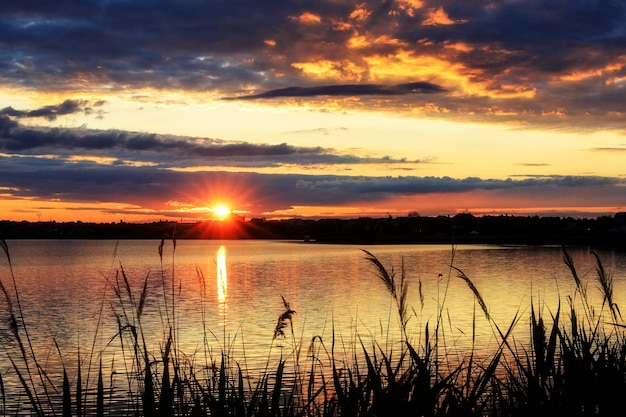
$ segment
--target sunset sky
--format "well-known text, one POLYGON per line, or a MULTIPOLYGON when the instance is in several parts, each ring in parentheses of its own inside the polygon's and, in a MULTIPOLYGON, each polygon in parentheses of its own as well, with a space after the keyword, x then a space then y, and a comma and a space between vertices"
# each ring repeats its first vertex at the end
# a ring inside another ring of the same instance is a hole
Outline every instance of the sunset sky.
POLYGON ((346 1, 170 0, 3 0, 0 9, 0 220, 126 222, 209 219, 219 203, 248 218, 403 216, 410 212, 428 215, 470 213, 594 217, 626 210, 626 3, 615 0, 442 0, 346 1))

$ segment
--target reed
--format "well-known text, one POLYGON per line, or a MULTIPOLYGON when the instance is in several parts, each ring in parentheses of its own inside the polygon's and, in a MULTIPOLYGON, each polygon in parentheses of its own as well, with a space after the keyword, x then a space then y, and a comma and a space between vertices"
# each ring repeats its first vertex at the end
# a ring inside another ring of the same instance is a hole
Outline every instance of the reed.
MULTIPOLYGON (((174 278, 175 239, 172 248, 172 266, 164 265, 165 239, 157 247, 161 261, 160 294, 152 291, 154 279, 149 272, 136 285, 121 263, 105 278, 112 316, 117 324, 117 333, 108 336, 104 349, 114 349, 124 369, 121 375, 126 397, 120 407, 116 378, 104 379, 103 352, 95 348, 105 304, 102 300, 96 333, 86 359, 68 356, 55 344, 63 366, 60 381, 46 370, 45 362, 34 349, 24 317, 8 245, 3 239, 0 244, 8 264, 9 277, 0 277, 0 292, 10 333, 9 343, 2 344, 3 354, 20 386, 20 393, 11 392, 4 375, 0 373, 0 412, 7 416, 21 407, 11 402, 25 398, 30 407, 24 414, 73 416, 106 415, 161 416, 323 417, 346 416, 511 416, 548 415, 561 416, 614 415, 626 407, 626 328, 614 296, 613 277, 595 252, 595 280, 600 298, 600 308, 595 310, 584 278, 579 274, 572 256, 563 248, 563 260, 576 285, 575 295, 567 297, 567 305, 545 314, 543 305, 531 302, 529 318, 530 344, 519 344, 511 335, 521 319, 517 314, 505 328, 496 323, 476 283, 454 263, 454 247, 447 277, 439 276, 443 291, 437 291, 438 314, 423 324, 409 302, 409 281, 403 260, 399 272, 387 267, 375 254, 364 250, 365 261, 372 266, 377 283, 390 295, 399 330, 400 340, 377 341, 355 333, 349 348, 333 325, 329 347, 325 338, 318 334, 306 341, 296 333, 295 311, 283 295, 273 334, 268 334, 268 362, 257 378, 251 378, 245 359, 234 358, 234 340, 216 336, 210 329, 203 329, 203 346, 190 354, 181 351, 177 336, 181 319, 176 300, 181 294, 181 283, 174 278), (470 346, 461 357, 451 355, 445 334, 452 325, 444 313, 450 280, 461 279, 475 299, 470 346), (476 321, 482 313, 491 327, 497 346, 488 357, 476 349, 476 321), (163 332, 155 335, 144 328, 143 319, 149 302, 158 302, 163 332), (210 339, 220 342, 220 352, 214 353, 210 339), (78 363, 75 372, 65 366, 66 360, 78 363), (276 342, 288 348, 273 352, 276 342), (152 348, 155 337, 160 339, 157 349, 152 348), (88 366, 83 375, 81 363, 88 366), (277 362, 269 360, 279 353, 277 362)), ((421 279, 416 303, 424 304, 421 279)), ((198 270, 198 280, 205 280, 198 270)))
POLYGON ((601 285, 602 306, 608 305, 611 317, 607 317, 604 308, 598 312, 593 309, 571 256, 563 249, 565 263, 572 273, 583 307, 583 315, 578 314, 574 298, 568 298, 569 308, 569 321, 561 324, 561 305, 550 315, 550 327, 533 306, 531 313, 530 331, 532 343, 528 350, 513 352, 515 366, 507 369, 508 375, 502 382, 506 398, 507 415, 530 415, 535 414, 560 416, 617 415, 626 405, 623 395, 626 389, 626 341, 624 332, 615 330, 623 327, 618 307, 612 301, 610 290, 612 284, 599 258, 595 252, 597 278, 601 285))

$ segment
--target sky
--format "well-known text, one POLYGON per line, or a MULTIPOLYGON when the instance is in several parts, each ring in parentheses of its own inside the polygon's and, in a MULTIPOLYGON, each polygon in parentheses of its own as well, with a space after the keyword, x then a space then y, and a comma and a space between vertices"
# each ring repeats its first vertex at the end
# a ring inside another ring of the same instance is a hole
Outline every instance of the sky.
POLYGON ((252 0, 3 0, 0 10, 0 220, 112 222, 193 221, 213 218, 219 204, 246 218, 342 217, 473 214, 596 217, 626 210, 626 4, 617 0, 382 0, 286 0, 267 2, 252 0))

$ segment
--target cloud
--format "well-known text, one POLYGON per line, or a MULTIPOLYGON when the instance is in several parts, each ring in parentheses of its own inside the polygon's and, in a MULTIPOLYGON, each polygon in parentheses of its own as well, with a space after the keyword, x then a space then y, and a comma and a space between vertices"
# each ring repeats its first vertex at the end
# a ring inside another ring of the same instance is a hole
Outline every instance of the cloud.
POLYGON ((596 147, 598 148, 593 148, 590 150, 597 152, 619 153, 626 152, 626 147, 596 147))
POLYGON ((444 10, 443 7, 440 7, 436 9, 433 8, 428 10, 428 17, 421 23, 424 25, 450 25, 468 22, 465 20, 452 20, 444 10))
POLYGON ((563 129, 601 129, 626 127, 622 103, 626 71, 623 53, 626 43, 626 5, 613 0, 565 2, 554 0, 507 1, 503 0, 387 1, 364 0, 356 4, 327 0, 305 3, 294 1, 263 3, 251 0, 235 0, 228 2, 174 1, 144 2, 79 2, 64 0, 54 3, 5 0, 0 17, 0 67, 0 78, 5 86, 50 92, 143 89, 173 89, 248 99, 290 97, 305 100, 315 97, 352 95, 375 109, 405 111, 414 114, 477 121, 516 122, 524 125, 547 126, 563 129), (398 86, 416 79, 426 80, 419 92, 449 92, 449 94, 427 94, 428 102, 415 103, 415 96, 398 86), (381 94, 393 98, 380 101, 381 94))
POLYGON ((546 167, 551 165, 552 164, 544 163, 518 163, 517 165, 523 166, 526 167, 546 167))
MULTIPOLYGON (((3 0, 0 15, 0 81, 3 91, 90 97, 119 93, 120 98, 174 91, 180 96, 190 92, 209 101, 218 96, 230 100, 274 100, 273 105, 314 103, 321 109, 365 109, 421 118, 436 118, 577 131, 609 130, 624 131, 626 119, 623 102, 626 85, 626 3, 617 1, 503 0, 407 0, 339 2, 333 0, 264 2, 254 0, 210 1, 43 1, 3 0)), ((375 201, 392 196, 467 192, 548 194, 556 190, 574 195, 576 188, 608 190, 603 202, 623 195, 624 185, 615 179, 600 177, 514 177, 510 180, 482 178, 317 176, 174 172, 171 168, 220 167, 239 168, 325 165, 392 164, 391 169, 411 169, 416 164, 396 158, 371 158, 343 153, 331 148, 297 146, 287 143, 267 144, 125 131, 28 127, 38 119, 51 120, 72 114, 102 114, 102 103, 72 100, 27 111, 8 107, 0 110, 1 187, 14 187, 24 195, 58 196, 63 199, 99 198, 114 201, 114 190, 124 190, 119 199, 133 201, 150 197, 156 206, 159 195, 193 193, 188 185, 227 178, 265 202, 275 196, 276 206, 289 205, 287 196, 294 196, 294 204, 353 201, 375 201)), ((624 152, 617 146, 591 149, 598 152, 624 152)), ((539 168, 545 164, 522 164, 539 168)))
MULTIPOLYGON (((114 203, 121 206, 119 213, 147 210, 163 213, 179 213, 167 205, 172 201, 188 206, 204 206, 212 193, 224 193, 238 199, 237 206, 253 214, 270 213, 299 206, 377 205, 387 201, 440 200, 468 201, 465 196, 480 194, 508 201, 523 197, 528 201, 550 201, 557 204, 560 197, 569 202, 580 201, 580 195, 593 195, 594 205, 619 207, 625 184, 624 179, 598 176, 538 175, 513 176, 507 179, 470 177, 456 178, 445 176, 370 176, 305 174, 283 169, 280 173, 226 172, 223 167, 234 167, 243 172, 246 168, 298 166, 301 172, 315 165, 341 164, 346 170, 362 164, 385 164, 390 171, 411 169, 423 161, 408 161, 387 156, 374 158, 342 153, 332 148, 295 146, 287 143, 269 144, 112 130, 34 127, 22 125, 24 119, 67 115, 98 107, 100 102, 67 101, 56 105, 46 106, 33 110, 19 110, 9 107, 0 110, 0 189, 4 198, 29 199, 40 202, 53 201, 68 203, 114 203)), ((600 151, 617 151, 613 149, 596 148, 600 151)), ((547 166, 526 163, 525 166, 547 166)))
POLYGON ((476 177, 470 177, 459 179, 448 177, 423 177, 406 176, 402 177, 335 177, 327 179, 319 179, 315 181, 302 180, 297 183, 297 188, 302 190, 319 191, 335 194, 342 193, 368 195, 393 194, 403 195, 441 193, 459 193, 478 190, 508 190, 520 188, 548 188, 606 186, 613 186, 622 184, 621 180, 613 178, 601 177, 559 176, 545 176, 515 180, 483 179, 476 177))
POLYGON ((283 97, 303 97, 326 96, 368 96, 372 95, 381 96, 389 96, 413 94, 425 94, 440 93, 446 91, 442 87, 428 82, 413 82, 389 86, 372 84, 352 85, 331 85, 312 87, 290 87, 267 91, 263 93, 233 97, 225 97, 224 100, 238 100, 267 99, 283 97))
POLYGON ((80 156, 86 156, 118 165, 148 163, 161 168, 191 168, 199 166, 268 167, 277 167, 283 165, 298 165, 302 166, 347 164, 347 165, 370 164, 413 164, 421 161, 409 161, 388 156, 378 157, 366 157, 342 153, 330 148, 294 146, 286 143, 272 144, 259 144, 241 141, 230 141, 212 138, 202 138, 123 131, 119 130, 97 130, 82 128, 51 128, 22 126, 14 118, 39 117, 48 117, 86 110, 87 102, 66 102, 58 106, 47 106, 37 110, 16 110, 10 107, 0 110, 0 152, 23 156, 40 156, 55 155, 59 158, 75 160, 80 156))
POLYGON ((11 118, 44 118, 50 121, 56 120, 58 116, 66 115, 76 113, 90 114, 94 111, 92 107, 100 107, 105 103, 102 101, 91 103, 85 100, 65 100, 64 102, 58 105, 50 105, 42 107, 38 109, 25 111, 15 109, 10 106, 0 110, 0 118, 3 116, 7 116, 11 118))
POLYGON ((185 172, 165 170, 152 166, 115 166, 98 164, 88 161, 68 161, 60 159, 42 159, 38 157, 19 157, 0 156, 0 184, 5 194, 17 198, 35 198, 43 201, 51 199, 64 202, 107 202, 140 207, 136 210, 166 210, 166 201, 177 201, 186 205, 204 206, 212 195, 223 193, 236 201, 237 207, 252 214, 267 213, 296 206, 335 206, 367 202, 374 204, 398 197, 433 196, 450 195, 462 199, 465 194, 475 192, 514 196, 519 195, 532 196, 536 199, 551 198, 557 195, 576 200, 584 193, 593 192, 595 202, 600 205, 618 205, 625 184, 623 179, 602 177, 558 176, 540 176, 522 179, 497 179, 405 176, 393 177, 288 174, 264 174, 248 172, 227 172, 219 171, 185 172))

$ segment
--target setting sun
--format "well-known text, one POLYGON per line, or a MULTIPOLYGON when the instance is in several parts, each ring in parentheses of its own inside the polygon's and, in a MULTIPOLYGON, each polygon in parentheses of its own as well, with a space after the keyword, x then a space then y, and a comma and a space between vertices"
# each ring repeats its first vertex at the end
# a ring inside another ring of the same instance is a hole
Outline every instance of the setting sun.
POLYGON ((218 219, 222 220, 226 218, 231 214, 231 210, 228 206, 221 204, 216 206, 211 210, 218 219))

